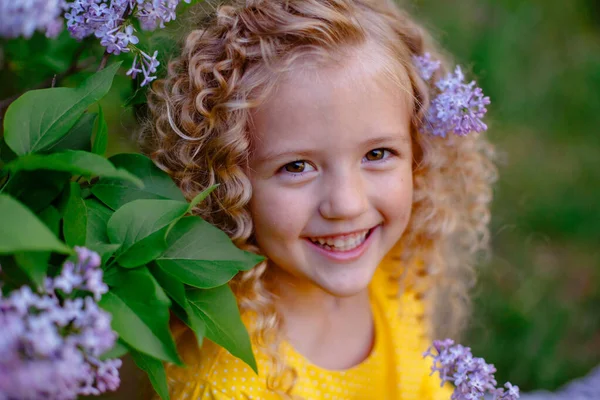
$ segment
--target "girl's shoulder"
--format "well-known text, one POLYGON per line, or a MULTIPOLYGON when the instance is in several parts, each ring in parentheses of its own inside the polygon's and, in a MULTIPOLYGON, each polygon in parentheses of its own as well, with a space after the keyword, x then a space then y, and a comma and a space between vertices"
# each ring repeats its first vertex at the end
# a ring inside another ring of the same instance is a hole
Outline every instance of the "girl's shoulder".
POLYGON ((375 273, 370 288, 375 314, 379 313, 381 320, 376 328, 379 333, 379 340, 385 342, 386 364, 395 366, 391 372, 392 388, 397 391, 395 395, 387 398, 442 400, 449 400, 452 393, 452 388, 450 384, 442 386, 438 376, 431 373, 431 363, 422 356, 428 349, 432 342, 430 338, 428 321, 424 299, 417 290, 410 276, 403 281, 389 273, 390 269, 388 264, 393 261, 386 259, 375 273))

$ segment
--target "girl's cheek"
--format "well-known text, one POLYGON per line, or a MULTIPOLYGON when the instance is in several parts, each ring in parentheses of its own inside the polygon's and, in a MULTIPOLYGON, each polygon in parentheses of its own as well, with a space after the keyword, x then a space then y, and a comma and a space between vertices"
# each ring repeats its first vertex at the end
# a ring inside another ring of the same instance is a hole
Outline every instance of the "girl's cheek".
POLYGON ((302 230, 305 225, 308 217, 310 205, 308 203, 310 196, 297 189, 295 190, 287 188, 274 184, 262 182, 253 184, 253 196, 251 204, 251 211, 253 220, 258 234, 281 236, 287 236, 298 230, 302 230))
POLYGON ((376 193, 379 204, 378 208, 386 217, 394 222, 404 222, 408 221, 412 210, 413 194, 413 183, 412 170, 409 168, 401 168, 396 173, 383 176, 377 181, 372 181, 377 185, 371 189, 376 193))

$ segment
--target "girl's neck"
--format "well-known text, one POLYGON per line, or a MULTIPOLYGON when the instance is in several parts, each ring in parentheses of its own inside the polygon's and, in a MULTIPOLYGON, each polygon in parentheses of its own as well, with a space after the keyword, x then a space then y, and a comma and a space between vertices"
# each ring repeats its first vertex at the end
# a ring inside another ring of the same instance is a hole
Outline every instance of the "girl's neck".
POLYGON ((367 358, 371 352, 374 341, 374 327, 368 289, 352 296, 340 298, 332 295, 309 283, 298 279, 275 267, 278 271, 273 274, 274 290, 277 296, 277 308, 284 320, 286 339, 295 350, 314 364, 325 369, 342 370, 355 366, 367 358))

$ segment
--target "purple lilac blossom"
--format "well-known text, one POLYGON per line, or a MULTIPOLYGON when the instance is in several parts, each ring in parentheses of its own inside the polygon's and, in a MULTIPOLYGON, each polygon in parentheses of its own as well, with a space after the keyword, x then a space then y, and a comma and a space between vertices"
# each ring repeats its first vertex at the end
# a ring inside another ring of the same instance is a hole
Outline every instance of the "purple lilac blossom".
POLYGON ((443 384, 447 382, 453 383, 455 387, 451 400, 482 400, 486 394, 491 394, 494 400, 515 400, 519 398, 519 388, 509 383, 504 384, 504 388, 496 388, 497 383, 494 376, 496 370, 494 366, 486 363, 484 359, 473 357, 470 348, 455 343, 450 339, 439 341, 434 341, 433 345, 424 353, 424 357, 429 357, 433 358, 432 374, 437 371, 443 384))
POLYGON ((108 288, 102 281, 99 255, 87 249, 76 247, 77 262, 64 262, 62 271, 56 278, 46 278, 43 294, 35 293, 26 285, 6 296, 0 295, 0 325, 2 329, 0 336, 0 399, 54 399, 59 400, 76 399, 78 395, 97 395, 106 391, 116 390, 120 383, 118 369, 122 362, 118 359, 100 361, 99 357, 114 346, 116 335, 110 327, 110 315, 99 308, 96 302, 108 288), (72 298, 68 297, 74 290, 83 291, 88 296, 72 298))
MULTIPOLYGON (((164 24, 174 20, 176 16, 175 12, 176 8, 180 1, 181 0, 149 0, 138 4, 137 14, 136 15, 140 22, 143 29, 148 30, 155 30, 157 27, 164 28, 164 24)), ((187 3, 190 3, 190 0, 183 0, 187 3)))
POLYGON ((432 59, 430 53, 426 52, 421 56, 413 56, 413 62, 417 69, 422 79, 426 81, 430 80, 434 73, 440 68, 441 62, 437 60, 432 59))
MULTIPOLYGON (((45 30, 48 36, 57 36, 63 28, 63 19, 60 15, 64 12, 64 19, 70 35, 76 39, 81 40, 92 35, 99 39, 101 45, 105 47, 107 53, 117 55, 133 51, 136 53, 132 66, 126 74, 135 79, 139 72, 144 76, 141 86, 145 86, 157 78, 155 74, 159 65, 156 51, 152 57, 137 48, 139 41, 130 18, 137 18, 143 30, 153 30, 157 28, 164 28, 165 24, 176 18, 176 8, 182 0, 30 0, 0 0, 0 35, 9 38, 20 36, 30 37, 35 30, 45 30)), ((183 0, 189 4, 190 0, 183 0)))
MULTIPOLYGON (((487 111, 485 106, 491 103, 489 97, 483 95, 482 89, 476 86, 476 82, 464 83, 465 77, 459 65, 454 72, 439 80, 435 84, 438 92, 433 98, 429 106, 422 130, 437 136, 446 137, 447 132, 452 132, 458 135, 463 136, 471 132, 482 132, 487 130, 487 126, 482 120, 487 111)), ((413 61, 421 77, 426 81, 430 80, 434 73, 440 66, 440 62, 432 59, 428 52, 421 56, 413 57, 413 61)))
POLYGON ((56 37, 62 29, 63 23, 61 16, 65 2, 64 0, 0 0, 0 37, 15 38, 21 36, 26 38, 30 38, 36 30, 43 31, 49 37, 56 37))
POLYGON ((428 127, 433 135, 445 137, 447 132, 452 132, 458 135, 463 136, 473 131, 480 132, 487 130, 487 126, 482 120, 488 110, 484 107, 490 103, 489 97, 483 95, 482 89, 475 86, 475 82, 464 83, 464 76, 459 66, 457 66, 454 73, 448 74, 446 78, 440 80, 436 84, 440 92, 432 101, 428 110, 427 123, 428 127))

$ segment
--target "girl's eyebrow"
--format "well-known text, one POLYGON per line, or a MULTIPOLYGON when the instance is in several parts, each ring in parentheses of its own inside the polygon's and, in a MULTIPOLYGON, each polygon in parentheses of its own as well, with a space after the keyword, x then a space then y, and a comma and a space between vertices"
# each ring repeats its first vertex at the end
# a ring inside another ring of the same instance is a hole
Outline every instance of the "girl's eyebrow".
POLYGON ((398 132, 398 133, 377 137, 369 139, 365 141, 360 145, 367 147, 396 143, 400 142, 404 144, 410 144, 411 142, 410 136, 404 132, 398 132))
POLYGON ((256 162, 260 164, 265 163, 273 162, 279 159, 293 156, 301 158, 308 157, 312 154, 312 150, 301 150, 299 151, 287 151, 283 152, 273 151, 269 152, 262 156, 257 158, 256 162))
MULTIPOLYGON (((293 156, 300 159, 301 158, 309 157, 316 151, 312 149, 306 149, 302 150, 296 150, 280 152, 276 151, 270 151, 256 159, 256 162, 260 164, 265 163, 273 162, 279 159, 285 158, 293 156)), ((400 142, 403 144, 410 144, 411 140, 408 134, 403 133, 399 133, 381 136, 369 139, 361 143, 360 146, 366 148, 392 144, 400 142)))

